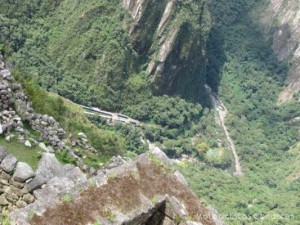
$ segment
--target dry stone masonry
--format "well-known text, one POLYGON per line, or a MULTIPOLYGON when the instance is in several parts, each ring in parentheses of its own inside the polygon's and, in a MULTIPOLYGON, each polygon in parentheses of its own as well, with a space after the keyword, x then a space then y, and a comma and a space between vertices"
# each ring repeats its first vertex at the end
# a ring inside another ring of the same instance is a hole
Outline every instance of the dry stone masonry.
POLYGON ((87 172, 94 172, 92 168, 86 166, 78 155, 79 153, 78 149, 82 149, 85 151, 89 151, 93 153, 97 153, 96 149, 91 146, 85 134, 81 132, 76 135, 71 135, 66 139, 65 131, 60 127, 58 122, 51 116, 35 112, 30 101, 24 92, 21 85, 16 82, 10 72, 6 67, 5 62, 0 54, 0 132, 0 136, 2 133, 7 141, 17 140, 18 142, 23 143, 26 147, 30 148, 35 145, 37 145, 45 152, 54 153, 55 150, 60 151, 64 149, 68 151, 68 157, 71 157, 75 159, 80 168, 87 172), (36 140, 27 129, 23 128, 26 122, 31 128, 39 133, 40 137, 36 140), (71 146, 66 145, 67 141, 71 146), (44 142, 48 143, 47 147, 44 142))
POLYGON ((7 153, 4 148, 0 146, 0 209, 2 215, 8 215, 8 213, 17 209, 25 207, 35 201, 35 197, 31 194, 30 195, 27 185, 35 175, 31 167, 27 164, 22 162, 18 162, 16 158, 12 155, 7 153))
POLYGON ((13 77, 8 69, 6 69, 4 61, 1 55, 0 58, 0 125, 0 134, 5 134, 8 140, 10 139, 12 133, 15 132, 18 134, 18 138, 20 142, 26 143, 27 148, 32 146, 29 140, 25 140, 25 136, 29 137, 29 132, 24 131, 22 120, 29 123, 32 128, 33 129, 40 132, 40 141, 48 141, 53 147, 61 150, 66 146, 63 140, 65 133, 63 129, 59 127, 59 125, 53 117, 46 115, 44 115, 34 112, 31 103, 28 98, 25 94, 20 84, 16 83, 13 77))
POLYGON ((18 162, 16 158, 12 155, 7 153, 3 147, 0 147, 0 207, 2 215, 8 215, 11 211, 11 214, 16 221, 22 221, 21 223, 16 222, 16 224, 28 224, 25 220, 30 218, 32 212, 43 212, 45 208, 55 204, 57 201, 61 201, 61 199, 66 193, 73 197, 78 196, 79 192, 88 186, 88 180, 86 175, 82 173, 79 168, 69 164, 63 165, 59 163, 53 154, 48 153, 44 153, 35 172, 32 169, 29 165, 23 162, 18 162), (26 215, 24 212, 25 209, 29 209, 26 215))

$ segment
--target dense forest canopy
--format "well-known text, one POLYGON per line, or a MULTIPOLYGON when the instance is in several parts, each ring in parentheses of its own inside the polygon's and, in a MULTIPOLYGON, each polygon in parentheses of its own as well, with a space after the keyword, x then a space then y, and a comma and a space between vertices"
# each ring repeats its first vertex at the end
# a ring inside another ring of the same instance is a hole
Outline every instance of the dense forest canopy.
MULTIPOLYGON (((209 30, 205 47, 205 71, 201 71, 201 85, 207 83, 220 97, 228 109, 226 123, 237 149, 245 175, 241 178, 233 176, 233 159, 223 129, 215 122, 215 111, 210 103, 209 94, 203 89, 195 96, 188 98, 182 98, 176 94, 172 96, 155 92, 146 70, 145 59, 140 57, 132 45, 127 28, 124 24, 130 24, 132 18, 117 0, 54 1, 26 0, 21 1, 1 0, 0 15, 0 50, 14 66, 14 73, 24 85, 37 107, 42 110, 40 98, 47 98, 39 91, 36 84, 48 91, 55 92, 75 102, 123 112, 141 121, 145 126, 138 127, 125 125, 109 126, 104 120, 89 118, 97 126, 108 133, 93 133, 94 128, 84 127, 94 137, 94 145, 102 147, 101 151, 108 155, 123 153, 128 156, 143 153, 147 148, 141 137, 157 143, 170 157, 180 158, 184 153, 198 160, 192 163, 184 162, 179 167, 188 178, 194 191, 209 204, 216 208, 229 224, 286 224, 295 225, 300 223, 300 179, 291 179, 292 175, 299 172, 299 126, 300 106, 295 97, 292 101, 281 105, 277 105, 278 94, 282 90, 289 67, 285 62, 279 63, 272 50, 270 40, 265 38, 258 24, 259 13, 269 1, 249 0, 207 0, 209 14, 200 18, 212 19, 211 24, 194 30, 198 32, 209 30), (225 216, 233 213, 248 216, 246 221, 241 218, 231 219, 225 216)), ((179 15, 178 20, 195 22, 195 18, 184 6, 179 15)), ((60 104, 49 100, 55 109, 62 110, 62 114, 57 114, 57 110, 46 112, 57 117, 70 114, 60 104)), ((198 1, 181 1, 186 4, 192 2, 200 8, 198 1)), ((62 122, 75 129, 73 125, 60 118, 62 122)), ((195 94, 184 89, 184 93, 195 94)))

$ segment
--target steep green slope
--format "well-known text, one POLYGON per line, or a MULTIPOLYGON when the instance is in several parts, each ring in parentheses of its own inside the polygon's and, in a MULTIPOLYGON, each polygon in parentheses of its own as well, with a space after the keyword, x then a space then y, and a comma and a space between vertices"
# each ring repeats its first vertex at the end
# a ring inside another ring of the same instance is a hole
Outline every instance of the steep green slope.
POLYGON ((270 43, 266 43, 264 38, 255 21, 256 17, 251 17, 252 10, 262 5, 253 1, 218 1, 210 1, 210 9, 214 17, 215 25, 211 32, 208 51, 209 57, 208 71, 212 77, 209 83, 218 92, 229 111, 227 124, 237 149, 245 175, 241 178, 233 177, 226 172, 221 172, 198 163, 189 166, 183 169, 190 180, 192 185, 199 196, 205 196, 208 203, 214 205, 230 224, 299 224, 299 195, 300 187, 299 178, 293 181, 289 178, 291 174, 295 174, 298 154, 296 145, 299 140, 299 122, 296 118, 300 115, 300 105, 295 101, 280 106, 276 104, 278 94, 281 90, 287 73, 287 66, 279 63, 272 51, 270 43))
MULTIPOLYGON (((263 1, 253 0, 212 0, 207 2, 213 19, 213 26, 211 30, 210 16, 202 1, 177 1, 180 7, 174 9, 172 17, 161 35, 155 35, 155 28, 159 22, 153 19, 162 16, 163 10, 152 11, 155 1, 148 1, 141 19, 137 21, 129 15, 134 11, 125 11, 117 0, 63 1, 25 1, 25 7, 18 8, 18 4, 9 10, 9 1, 3 0, 6 4, 1 9, 0 23, 6 29, 0 36, 3 49, 22 74, 27 74, 45 88, 58 93, 77 102, 114 110, 123 110, 147 123, 145 127, 136 127, 122 126, 110 127, 98 120, 94 121, 99 127, 121 133, 127 137, 127 150, 139 153, 145 151, 145 147, 140 139, 141 135, 160 144, 169 155, 178 157, 183 153, 196 156, 200 161, 182 168, 183 172, 187 175, 195 191, 209 203, 215 206, 229 224, 299 224, 300 188, 298 175, 299 149, 299 124, 300 108, 296 100, 280 106, 276 105, 277 97, 283 86, 288 70, 288 66, 278 62, 272 51, 271 43, 266 42, 252 14, 252 10, 262 6, 263 1), (237 149, 245 175, 241 178, 234 177, 227 156, 221 160, 210 157, 226 152, 219 146, 223 143, 224 135, 222 129, 215 123, 213 110, 207 109, 202 110, 198 104, 189 103, 185 100, 166 96, 153 97, 153 95, 166 93, 177 95, 195 101, 202 97, 202 102, 210 101, 202 89, 206 81, 219 95, 228 109, 227 125, 237 149), (179 26, 178 37, 170 51, 163 51, 160 55, 160 43, 172 43, 172 25, 179 26), (134 28, 129 37, 130 23, 134 28), (152 61, 154 66, 152 71, 148 72, 152 61), (207 37, 209 31, 207 46, 203 46, 207 37), (52 6, 46 10, 47 3, 52 6), (161 71, 158 65, 164 65, 161 71), (208 61, 206 69, 206 56, 208 61)), ((159 6, 166 7, 167 1, 160 1, 159 6)), ((108 139, 108 145, 115 139, 108 139)), ((92 138, 97 139, 92 130, 92 138)))
POLYGON ((71 140, 79 133, 82 132, 86 134, 90 143, 97 150, 96 154, 89 151, 82 151, 86 156, 84 162, 88 164, 88 165, 97 166, 100 161, 106 161, 114 155, 121 154, 123 150, 126 150, 125 140, 121 137, 120 133, 110 131, 97 128, 93 123, 86 118, 84 111, 81 107, 67 99, 53 93, 50 93, 40 88, 34 81, 30 80, 24 79, 25 75, 19 71, 15 70, 14 75, 23 86, 26 94, 29 98, 36 112, 49 115, 54 117, 60 125, 66 132, 66 136, 71 140))
MULTIPOLYGON (((166 13, 168 0, 162 1, 160 10, 153 10, 154 2, 150 0, 144 1, 140 13, 143 17, 137 22, 131 15, 130 9, 125 10, 119 0, 83 1, 64 0, 54 3, 43 16, 42 12, 45 8, 45 2, 35 1, 26 3, 27 7, 18 9, 17 5, 5 0, 7 7, 11 4, 18 13, 7 14, 3 8, 2 16, 13 21, 19 26, 18 30, 11 32, 21 40, 10 40, 9 34, 0 39, 4 45, 3 49, 10 56, 10 61, 19 69, 24 70, 43 87, 75 101, 88 105, 93 105, 112 110, 119 110, 129 105, 136 104, 148 98, 153 94, 168 94, 179 95, 186 99, 194 101, 199 99, 204 92, 206 56, 205 49, 207 35, 210 28, 210 16, 204 1, 199 2, 193 1, 175 1, 169 13, 166 13)), ((5 25, 5 21, 1 23, 5 25)))
MULTIPOLYGON (((6 4, 0 11, 6 19, 13 20, 19 27, 15 35, 21 37, 22 41, 9 39, 9 34, 0 40, 5 44, 3 50, 16 69, 19 75, 25 79, 32 79, 45 89, 58 94, 78 103, 95 106, 113 111, 127 111, 131 116, 140 118, 135 109, 157 102, 159 107, 154 106, 152 110, 165 111, 162 118, 163 127, 157 126, 162 124, 157 120, 143 132, 149 140, 159 142, 164 145, 170 155, 178 156, 182 153, 195 153, 195 146, 190 141, 195 132, 190 130, 194 122, 198 122, 202 112, 198 100, 206 103, 204 86, 206 78, 206 57, 205 52, 207 35, 211 26, 210 15, 205 1, 161 1, 157 6, 155 0, 131 1, 128 8, 119 1, 98 0, 86 1, 25 1, 24 6, 19 8, 19 2, 12 3, 7 0, 3 0, 6 4), (133 16, 135 8, 140 8, 140 20, 133 16), (152 97, 166 93, 177 96, 173 98, 166 97, 152 97), (186 115, 177 118, 181 113, 186 115), (158 7, 160 10, 152 10, 158 7)), ((139 153, 145 150, 140 141, 135 141, 134 145, 127 148, 139 153)), ((130 127, 122 130, 128 138, 132 136, 130 130, 140 130, 130 127)), ((108 145, 102 150, 111 153, 108 145)), ((106 125, 105 129, 117 131, 106 125)), ((143 113, 153 113, 146 109, 143 113)), ((63 120, 57 111, 56 116, 63 120)), ((147 117, 144 122, 150 122, 147 117)), ((141 140, 136 135, 135 140, 141 140)), ((128 147, 132 142, 128 140, 128 147)))

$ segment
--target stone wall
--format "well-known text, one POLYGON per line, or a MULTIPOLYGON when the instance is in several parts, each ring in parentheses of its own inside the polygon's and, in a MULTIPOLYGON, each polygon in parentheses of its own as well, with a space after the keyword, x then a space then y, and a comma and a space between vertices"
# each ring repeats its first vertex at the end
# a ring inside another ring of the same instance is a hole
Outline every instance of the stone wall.
POLYGON ((0 209, 2 215, 8 215, 8 213, 17 209, 22 208, 35 201, 35 197, 28 191, 27 183, 31 181, 35 174, 32 169, 28 164, 22 162, 18 162, 18 160, 12 155, 7 153, 4 148, 0 146, 0 209))
POLYGON ((27 147, 31 147, 34 145, 38 145, 43 151, 52 153, 56 150, 60 151, 64 149, 68 151, 68 157, 74 158, 81 169, 87 172, 94 172, 94 170, 84 164, 82 159, 77 155, 75 149, 79 147, 80 148, 93 153, 97 153, 96 149, 93 148, 89 142, 85 134, 81 132, 76 135, 70 135, 69 140, 67 140, 66 133, 60 126, 58 122, 51 116, 35 112, 29 99, 26 95, 21 85, 17 83, 11 73, 6 67, 5 62, 0 54, 0 134, 4 135, 7 141, 16 140, 21 143, 22 143, 27 147), (29 130, 24 128, 25 122, 34 130, 40 134, 39 138, 34 137, 29 130), (67 141, 70 145, 66 145, 67 141), (45 145, 46 142, 48 146, 45 145))
POLYGON ((65 132, 61 127, 60 129, 58 122, 52 117, 47 115, 43 115, 35 112, 30 101, 24 92, 21 85, 16 82, 8 69, 6 69, 4 61, 1 55, 0 57, 0 126, 0 133, 3 134, 3 133, 8 137, 14 131, 18 133, 20 140, 24 139, 24 144, 26 135, 29 139, 30 134, 23 129, 23 124, 22 120, 29 123, 34 130, 39 131, 41 135, 39 141, 46 141, 50 143, 53 147, 61 150, 66 146, 63 140, 65 132))

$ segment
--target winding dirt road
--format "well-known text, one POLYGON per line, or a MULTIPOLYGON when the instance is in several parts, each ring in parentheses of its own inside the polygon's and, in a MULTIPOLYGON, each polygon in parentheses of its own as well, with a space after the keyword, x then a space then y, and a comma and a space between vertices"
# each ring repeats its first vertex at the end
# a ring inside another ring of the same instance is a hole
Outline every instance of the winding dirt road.
POLYGON ((238 155, 234 144, 232 139, 231 138, 226 125, 225 122, 225 118, 228 112, 226 108, 222 102, 219 98, 217 94, 212 91, 210 87, 206 85, 206 87, 210 94, 216 113, 217 119, 219 123, 222 127, 226 136, 228 143, 234 157, 235 165, 235 170, 234 174, 237 176, 239 176, 243 175, 242 170, 242 169, 238 155))

